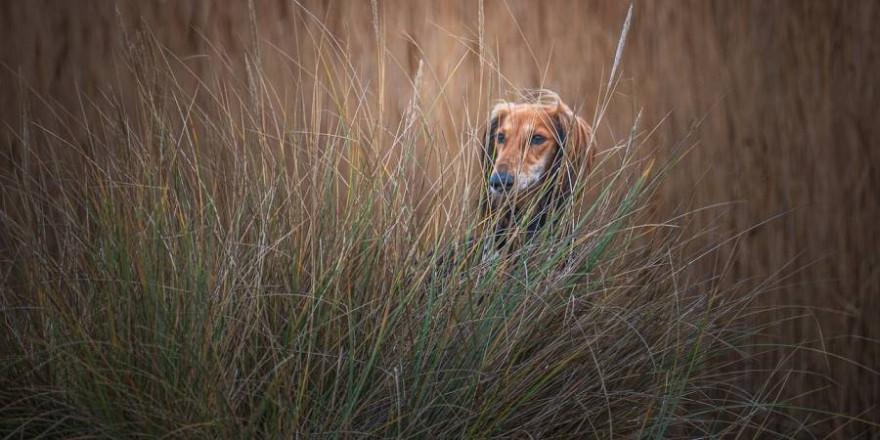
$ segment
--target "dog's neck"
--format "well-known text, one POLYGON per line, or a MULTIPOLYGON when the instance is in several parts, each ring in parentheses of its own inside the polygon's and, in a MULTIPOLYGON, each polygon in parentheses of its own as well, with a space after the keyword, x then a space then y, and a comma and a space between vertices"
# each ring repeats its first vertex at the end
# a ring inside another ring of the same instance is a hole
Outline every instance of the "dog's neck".
POLYGON ((552 209, 555 205, 553 195, 548 191, 542 191, 542 194, 536 194, 537 199, 526 204, 518 205, 502 200, 486 201, 487 205, 485 212, 491 220, 488 225, 489 229, 487 236, 487 242, 485 246, 486 250, 498 250, 503 248, 513 240, 519 243, 524 243, 529 241, 546 226, 552 209))
POLYGON ((536 199, 525 203, 519 204, 503 199, 486 199, 483 213, 488 215, 495 219, 491 226, 492 230, 491 234, 495 236, 495 241, 501 244, 497 247, 502 247, 506 242, 507 237, 520 235, 516 229, 525 226, 525 237, 526 241, 543 229, 546 224, 552 209, 563 199, 557 193, 556 183, 559 177, 562 154, 560 150, 554 157, 550 168, 540 183, 539 193, 531 195, 536 199), (527 223, 523 226, 525 214, 529 216, 527 223))

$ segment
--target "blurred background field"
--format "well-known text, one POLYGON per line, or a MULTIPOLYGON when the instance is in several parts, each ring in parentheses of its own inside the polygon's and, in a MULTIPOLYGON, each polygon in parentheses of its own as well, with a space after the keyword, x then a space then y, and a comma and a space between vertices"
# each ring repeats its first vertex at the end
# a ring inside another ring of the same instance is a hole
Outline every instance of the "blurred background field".
MULTIPOLYGON (((868 1, 820 2, 754 1, 636 1, 622 64, 623 76, 615 91, 627 105, 613 106, 596 129, 600 147, 618 142, 639 113, 651 136, 652 154, 663 156, 692 130, 692 151, 674 168, 651 205, 660 219, 687 208, 714 206, 695 215, 696 227, 712 231, 692 243, 697 249, 734 235, 720 251, 734 255, 726 281, 741 287, 770 281, 774 289, 759 298, 777 323, 755 338, 768 348, 750 361, 752 373, 741 378, 744 389, 764 383, 768 370, 817 372, 792 375, 784 388, 804 406, 839 411, 878 423, 880 416, 880 127, 880 3, 868 1), (774 344, 803 344, 805 348, 794 352, 773 350, 774 344)), ((0 94, 3 149, 12 152, 12 133, 21 127, 23 89, 50 99, 55 112, 96 118, 94 107, 83 105, 82 96, 100 97, 105 90, 135 88, 111 60, 126 48, 128 33, 145 29, 180 61, 169 62, 170 69, 221 76, 210 65, 225 57, 230 71, 245 75, 245 57, 260 57, 263 72, 285 102, 294 102, 303 76, 290 65, 320 66, 324 61, 305 48, 327 43, 321 25, 351 57, 351 71, 376 98, 374 111, 396 126, 410 105, 414 81, 421 66, 420 105, 436 108, 431 121, 448 150, 434 152, 439 159, 456 156, 483 119, 492 99, 510 98, 513 87, 553 88, 588 120, 594 118, 601 88, 607 80, 629 2, 600 1, 376 1, 302 1, 271 0, 239 1, 31 1, 0 2, 0 94), (488 65, 504 76, 488 89, 482 87, 488 65)), ((880 429, 864 422, 828 428, 838 438, 878 438, 880 429)), ((47 110, 35 105, 27 117, 41 120, 47 110)), ((704 270, 708 277, 718 269, 710 259, 704 270)), ((189 77, 180 87, 190 90, 198 85, 189 77)), ((13 155, 4 153, 0 165, 9 166, 13 155)))

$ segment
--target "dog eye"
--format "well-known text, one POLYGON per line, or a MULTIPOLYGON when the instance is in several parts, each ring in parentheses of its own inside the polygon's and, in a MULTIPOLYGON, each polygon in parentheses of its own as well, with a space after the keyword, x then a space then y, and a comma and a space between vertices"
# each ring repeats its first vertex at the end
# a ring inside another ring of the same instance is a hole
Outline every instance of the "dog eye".
POLYGON ((505 137, 504 133, 498 133, 496 136, 496 141, 499 143, 503 143, 505 139, 505 137))
POLYGON ((532 144, 530 145, 539 145, 544 143, 547 139, 547 138, 541 135, 534 135, 531 139, 530 143, 532 144))

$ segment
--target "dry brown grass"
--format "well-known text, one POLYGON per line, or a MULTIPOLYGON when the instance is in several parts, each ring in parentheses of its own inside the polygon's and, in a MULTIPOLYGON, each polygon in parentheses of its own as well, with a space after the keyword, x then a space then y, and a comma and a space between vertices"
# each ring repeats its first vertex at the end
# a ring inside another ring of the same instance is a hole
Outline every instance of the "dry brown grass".
MULTIPOLYGON (((737 250, 728 280, 740 283, 771 281, 776 288, 762 299, 778 319, 798 316, 765 330, 759 341, 786 344, 805 343, 827 354, 800 350, 792 357, 770 349, 753 365, 756 372, 742 386, 764 383, 761 369, 808 370, 831 378, 794 374, 786 387, 793 396, 804 392, 803 404, 878 420, 880 347, 880 196, 880 85, 880 5, 873 2, 755 2, 637 2, 623 66, 625 77, 616 92, 629 98, 637 108, 613 107, 597 130, 600 144, 612 144, 612 133, 624 133, 641 109, 645 127, 660 126, 652 136, 661 156, 696 125, 693 152, 668 178, 655 203, 660 218, 681 208, 733 202, 697 215, 697 227, 714 227, 715 234, 696 240, 695 247, 748 229, 728 246, 737 250)), ((121 2, 118 17, 112 2, 12 1, 0 3, 0 60, 38 93, 57 101, 56 111, 92 114, 95 109, 81 105, 80 95, 97 96, 111 84, 129 87, 108 60, 124 46, 121 29, 147 28, 194 72, 213 72, 199 54, 212 52, 211 43, 223 47, 234 69, 244 69, 241 59, 257 34, 265 77, 290 87, 278 93, 297 97, 299 88, 312 86, 302 73, 289 70, 291 59, 305 66, 321 65, 309 48, 318 34, 314 13, 352 56, 352 70, 378 98, 376 112, 395 122, 405 112, 419 65, 424 65, 421 86, 422 106, 437 105, 433 121, 449 150, 436 152, 439 161, 457 154, 463 138, 480 123, 490 100, 509 96, 512 87, 546 87, 556 90, 590 119, 603 81, 607 78, 627 4, 622 2, 485 2, 485 15, 479 16, 477 2, 438 2, 381 1, 376 4, 380 20, 374 22, 371 2, 317 2, 255 1, 255 28, 246 2, 224 0, 213 2, 121 2), (506 78, 490 90, 480 89, 488 65, 496 66, 506 78), (388 47, 387 57, 377 55, 376 32, 388 47)), ((20 126, 20 87, 11 72, 2 73, 0 120, 14 129, 20 126)), ((878 428, 849 424, 835 432, 840 438, 880 436, 878 428)))

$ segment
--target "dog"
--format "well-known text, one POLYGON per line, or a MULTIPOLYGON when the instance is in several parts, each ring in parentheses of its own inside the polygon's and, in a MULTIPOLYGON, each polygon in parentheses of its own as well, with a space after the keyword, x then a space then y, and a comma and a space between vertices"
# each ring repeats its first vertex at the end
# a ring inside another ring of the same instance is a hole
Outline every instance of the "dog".
POLYGON ((480 205, 482 214, 488 219, 491 230, 484 247, 484 252, 503 247, 512 237, 524 236, 526 241, 544 227, 554 212, 569 199, 576 183, 577 176, 591 172, 597 151, 592 144, 592 130, 588 123, 576 114, 552 91, 540 90, 528 102, 516 103, 503 101, 494 105, 480 139, 480 154, 485 187, 480 205))
POLYGON ((480 196, 478 202, 481 218, 478 224, 486 229, 471 231, 462 243, 453 243, 452 247, 439 254, 431 253, 428 259, 434 267, 425 285, 431 285, 436 280, 443 280, 460 268, 504 254, 504 249, 511 250, 528 241, 554 218, 553 214, 569 200, 579 177, 591 171, 596 155, 590 126, 553 92, 542 90, 526 102, 517 103, 502 101, 493 106, 488 120, 478 136, 482 176, 480 196))

